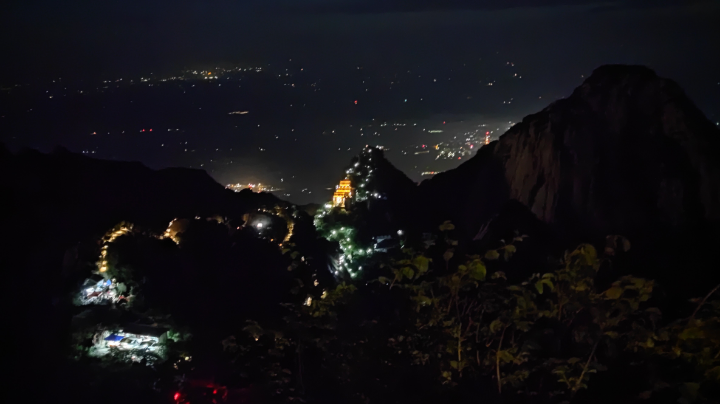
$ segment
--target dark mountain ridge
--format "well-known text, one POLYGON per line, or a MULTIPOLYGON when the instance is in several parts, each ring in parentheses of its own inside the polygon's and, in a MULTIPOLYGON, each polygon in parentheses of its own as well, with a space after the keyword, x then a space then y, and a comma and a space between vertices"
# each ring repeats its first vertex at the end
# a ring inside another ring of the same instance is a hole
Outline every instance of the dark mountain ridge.
POLYGON ((527 207, 541 220, 572 234, 591 236, 614 233, 642 233, 644 228, 687 226, 720 219, 720 163, 712 158, 720 149, 720 132, 687 97, 679 86, 671 80, 658 77, 652 70, 641 66, 608 65, 599 68, 567 98, 556 101, 538 113, 527 116, 509 130, 497 141, 480 149, 474 158, 456 168, 422 183, 420 187, 422 198, 427 198, 436 209, 454 211, 461 207, 462 212, 476 211, 465 216, 468 235, 473 235, 483 221, 495 213, 504 200, 517 200, 527 207), (481 191, 477 188, 480 183, 488 184, 481 191))
POLYGON ((220 185, 204 171, 185 168, 170 168, 159 170, 152 170, 138 162, 121 162, 94 159, 59 148, 50 155, 28 150, 16 154, 4 153, 3 162, 3 185, 9 196, 16 199, 19 208, 42 223, 66 222, 67 230, 76 229, 79 237, 82 231, 102 232, 122 220, 141 223, 152 228, 164 226, 175 217, 187 217, 220 215, 238 218, 248 211, 264 205, 287 204, 271 194, 246 192, 236 193, 220 185))
POLYGON ((720 242, 720 163, 715 156, 720 150, 720 130, 706 118, 674 81, 659 77, 651 69, 640 66, 607 65, 599 68, 567 98, 556 101, 541 111, 526 117, 494 142, 481 148, 473 158, 456 168, 425 181, 419 186, 417 199, 423 214, 433 226, 443 220, 452 220, 467 239, 499 238, 513 230, 528 232, 530 228, 545 246, 554 244, 560 249, 581 242, 592 242, 601 246, 605 235, 621 234, 633 241, 633 253, 627 259, 624 271, 657 279, 669 286, 680 268, 692 268, 692 280, 681 281, 690 289, 705 290, 705 281, 718 281, 707 252, 720 242), (500 228, 492 222, 511 224, 513 228, 500 228), (530 215, 520 214, 519 210, 526 209, 530 215), (511 211, 514 218, 503 217, 511 211))

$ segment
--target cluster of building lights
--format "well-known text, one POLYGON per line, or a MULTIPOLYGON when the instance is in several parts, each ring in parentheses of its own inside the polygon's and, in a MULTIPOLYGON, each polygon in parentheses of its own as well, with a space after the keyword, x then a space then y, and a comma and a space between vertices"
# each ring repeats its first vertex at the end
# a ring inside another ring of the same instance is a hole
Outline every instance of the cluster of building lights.
POLYGON ((103 237, 101 251, 100 255, 100 259, 98 263, 98 268, 99 272, 106 272, 108 269, 107 252, 110 244, 116 240, 120 236, 130 233, 132 230, 132 224, 127 226, 123 226, 116 230, 113 230, 109 232, 103 237))
MULTIPOLYGON (((337 241, 342 251, 337 260, 337 264, 335 267, 334 274, 339 275, 341 271, 348 273, 353 279, 358 275, 353 265, 353 259, 365 255, 373 254, 371 248, 366 251, 356 246, 353 241, 353 237, 354 229, 343 226, 341 227, 327 230, 326 240, 337 241)), ((323 227, 323 219, 333 208, 332 203, 327 203, 318 212, 315 217, 314 222, 315 226, 319 229, 323 227)), ((362 267, 358 267, 359 271, 362 267)))
POLYGON ((354 178, 358 188, 359 188, 356 194, 356 200, 360 202, 364 201, 371 197, 378 199, 384 197, 379 193, 368 190, 370 189, 374 170, 372 167, 372 152, 373 148, 366 145, 362 152, 358 157, 358 161, 354 163, 353 167, 347 170, 346 173, 354 178))
POLYGON ((169 238, 177 244, 179 244, 179 240, 177 236, 177 232, 173 232, 172 229, 173 226, 178 219, 176 218, 169 223, 168 227, 161 237, 158 238, 162 239, 169 238))
POLYGON ((244 189, 249 189, 256 192, 273 192, 281 190, 273 187, 273 186, 260 183, 254 184, 253 183, 245 184, 235 183, 237 184, 230 184, 226 185, 226 188, 238 192, 242 191, 244 189))
MULTIPOLYGON (((355 230, 348 226, 344 226, 327 229, 323 220, 333 208, 342 207, 350 201, 362 202, 370 198, 383 199, 384 197, 381 193, 369 190, 373 173, 372 160, 372 148, 367 145, 352 167, 346 170, 346 175, 354 180, 357 185, 357 190, 350 188, 348 193, 343 193, 342 205, 338 204, 339 199, 334 198, 332 203, 327 203, 319 210, 314 219, 315 228, 325 230, 327 240, 338 242, 342 251, 338 258, 334 275, 339 275, 341 271, 348 273, 352 278, 356 278, 363 266, 355 266, 358 259, 371 256, 374 252, 374 248, 365 248, 358 246, 354 239, 355 230)), ((348 186, 351 181, 347 179, 342 181, 341 185, 348 186)), ((338 185, 337 189, 342 188, 338 185)))
MULTIPOLYGON (((102 245, 100 255, 100 259, 98 263, 98 270, 102 273, 108 271, 108 262, 107 257, 109 245, 115 241, 119 237, 131 233, 133 228, 133 224, 129 224, 120 227, 119 229, 109 231, 102 239, 102 245)), ((179 245, 179 240, 176 236, 176 234, 171 231, 173 224, 179 219, 173 219, 169 224, 165 232, 156 238, 160 239, 169 238, 179 245)))

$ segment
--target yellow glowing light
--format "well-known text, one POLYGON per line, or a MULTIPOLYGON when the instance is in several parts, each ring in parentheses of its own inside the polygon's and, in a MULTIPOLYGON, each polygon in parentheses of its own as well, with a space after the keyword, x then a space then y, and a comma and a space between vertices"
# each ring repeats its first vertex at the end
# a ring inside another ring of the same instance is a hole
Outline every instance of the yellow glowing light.
POLYGON ((353 191, 350 180, 346 178, 346 179, 342 180, 334 193, 332 202, 335 207, 339 206, 344 207, 345 203, 347 199, 352 197, 352 193, 353 191))

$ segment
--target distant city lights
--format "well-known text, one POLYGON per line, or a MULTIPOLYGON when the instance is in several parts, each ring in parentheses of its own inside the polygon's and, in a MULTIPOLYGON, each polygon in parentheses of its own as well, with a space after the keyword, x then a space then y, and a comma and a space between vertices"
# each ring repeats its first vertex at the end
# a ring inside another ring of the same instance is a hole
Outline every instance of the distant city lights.
POLYGON ((245 184, 235 183, 237 184, 230 184, 226 185, 226 188, 238 192, 242 191, 244 189, 249 189, 255 192, 274 192, 282 190, 273 186, 260 183, 254 184, 253 183, 245 184))

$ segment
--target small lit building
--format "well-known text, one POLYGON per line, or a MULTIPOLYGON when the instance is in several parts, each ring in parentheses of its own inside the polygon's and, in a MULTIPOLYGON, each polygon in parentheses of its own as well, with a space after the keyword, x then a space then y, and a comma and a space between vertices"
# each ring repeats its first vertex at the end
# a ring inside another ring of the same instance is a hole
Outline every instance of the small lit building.
POLYGON ((353 191, 350 180, 346 178, 347 179, 342 180, 336 188, 336 190, 333 196, 333 207, 344 207, 347 199, 352 198, 353 191))
POLYGON ((129 324, 115 331, 106 330, 99 335, 99 340, 95 343, 106 348, 116 347, 125 350, 149 350, 153 352, 158 352, 161 346, 167 342, 168 329, 154 326, 137 324, 129 324))
POLYGON ((389 235, 383 235, 381 236, 377 236, 373 238, 374 242, 374 251, 386 253, 396 248, 400 247, 400 243, 399 240, 389 235))

